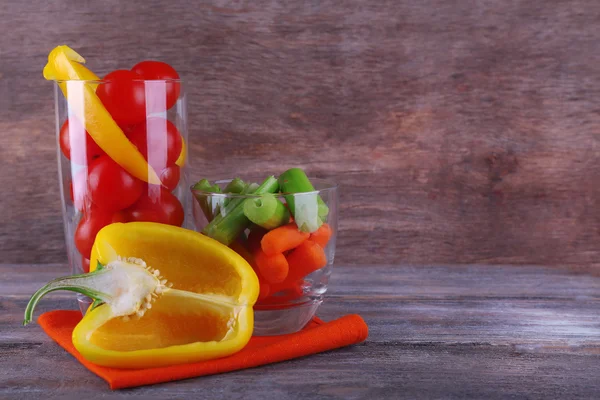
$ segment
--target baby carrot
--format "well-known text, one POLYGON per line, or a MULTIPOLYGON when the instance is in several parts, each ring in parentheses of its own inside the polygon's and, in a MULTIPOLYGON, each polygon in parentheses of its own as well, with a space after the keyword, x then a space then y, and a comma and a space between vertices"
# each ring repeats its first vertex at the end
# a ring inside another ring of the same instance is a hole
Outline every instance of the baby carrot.
POLYGON ((254 262, 252 255, 238 240, 236 240, 229 245, 229 247, 245 259, 248 263, 252 265, 254 262))
POLYGON ((289 271, 288 278, 293 281, 296 281, 319 269, 323 268, 327 263, 327 259, 323 248, 318 244, 312 241, 306 241, 301 244, 288 255, 287 259, 289 266, 289 271))
POLYGON ((267 298, 271 293, 270 285, 266 282, 265 278, 263 277, 255 263, 250 264, 257 275, 259 282, 259 295, 257 300, 263 300, 267 298))
POLYGON ((263 300, 267 298, 271 293, 270 285, 266 282, 265 278, 263 277, 255 263, 251 263, 251 265, 253 269, 257 275, 259 282, 259 295, 257 300, 263 300))
POLYGON ((269 284, 259 280, 259 295, 257 300, 263 300, 267 298, 270 294, 270 286, 269 284))
MULTIPOLYGON (((300 280, 289 285, 289 287, 283 288, 279 288, 276 293, 273 288, 280 285, 271 285, 271 290, 268 297, 264 299, 262 299, 259 305, 259 310, 261 305, 267 305, 272 307, 276 305, 280 305, 282 307, 277 307, 277 309, 281 308, 285 308, 284 304, 291 302, 303 296, 304 292, 303 289, 304 281, 300 280)), ((293 306, 290 303, 289 306, 293 306)))
POLYGON ((256 262, 253 255, 240 243, 236 240, 237 241, 232 242, 229 247, 244 258, 251 266, 257 275, 259 280, 260 290, 258 300, 262 300, 269 296, 270 290, 269 284, 267 283, 265 279, 260 272, 258 267, 256 266, 256 262))
POLYGON ((284 255, 281 253, 269 256, 264 253, 260 248, 254 252, 254 258, 259 271, 267 283, 272 284, 282 283, 287 277, 289 269, 288 263, 284 255))
POLYGON ((331 227, 325 222, 319 229, 311 234, 308 240, 309 240, 318 244, 323 248, 325 248, 331 237, 332 233, 331 227))
POLYGON ((290 252, 286 257, 289 270, 286 279, 280 283, 270 285, 270 296, 277 293, 291 290, 302 285, 303 279, 309 274, 323 267, 328 263, 323 249, 317 243, 310 241, 306 241, 290 252))
POLYGON ((277 228, 270 231, 265 234, 261 241, 262 250, 268 255, 272 255, 279 254, 297 247, 298 246, 309 238, 310 234, 306 232, 299 231, 297 226, 294 222, 277 228))
POLYGON ((304 280, 294 280, 286 279, 283 283, 270 285, 270 291, 269 298, 271 298, 276 294, 280 293, 280 296, 275 296, 278 298, 288 297, 289 296, 294 298, 299 297, 303 294, 303 290, 304 280))
POLYGON ((250 264, 257 275, 259 282, 259 295, 257 300, 263 300, 267 298, 271 293, 270 285, 267 282, 258 269, 255 264, 250 264))

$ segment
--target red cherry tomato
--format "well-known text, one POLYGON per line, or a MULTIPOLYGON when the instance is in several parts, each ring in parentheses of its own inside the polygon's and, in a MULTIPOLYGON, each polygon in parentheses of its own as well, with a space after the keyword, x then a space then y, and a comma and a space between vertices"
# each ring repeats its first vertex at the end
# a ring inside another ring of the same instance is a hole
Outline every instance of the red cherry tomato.
POLYGON ((120 129, 121 128, 125 135, 128 135, 131 131, 136 125, 119 125, 120 129))
POLYGON ((121 126, 136 124, 142 122, 146 116, 146 98, 145 85, 141 76, 133 72, 126 70, 117 70, 110 73, 104 77, 105 83, 101 83, 96 89, 96 93, 115 121, 121 126))
POLYGON ((77 210, 82 211, 89 209, 91 207, 92 203, 88 186, 88 181, 87 168, 82 168, 81 170, 75 173, 70 184, 70 196, 72 201, 74 205, 77 210))
POLYGON ((147 191, 143 194, 137 202, 125 211, 127 220, 130 221, 140 221, 155 222, 178 226, 182 225, 184 218, 184 211, 182 205, 176 197, 165 188, 157 186, 149 186, 147 191))
POLYGON ((177 186, 179 182, 180 178, 180 168, 177 164, 173 164, 168 167, 162 170, 160 174, 160 179, 164 187, 170 191, 173 191, 177 186))
POLYGON ((127 214, 127 218, 130 223, 135 221, 142 222, 147 222, 166 223, 163 215, 161 211, 157 209, 146 209, 140 208, 134 204, 133 206, 126 210, 127 214))
POLYGON ((184 220, 184 210, 181 203, 179 201, 171 192, 161 187, 159 205, 166 223, 170 225, 181 226, 184 220))
MULTIPOLYGON (((152 93, 152 97, 161 97, 158 99, 153 99, 153 103, 156 103, 157 108, 165 103, 165 96, 166 98, 166 110, 170 109, 176 102, 180 93, 180 82, 174 82, 171 80, 179 80, 179 74, 168 64, 158 61, 142 61, 134 66, 131 71, 140 75, 147 80, 166 80, 165 84, 159 86, 150 85, 150 93, 152 93)), ((154 111, 154 106, 149 108, 154 111)))
POLYGON ((75 245, 82 256, 89 259, 91 254, 91 250, 97 233, 105 226, 117 222, 126 222, 125 214, 122 212, 113 213, 100 210, 94 209, 83 216, 78 225, 74 237, 75 245))
POLYGON ((67 119, 62 126, 59 133, 59 144, 62 152, 66 158, 79 165, 86 165, 99 156, 105 153, 94 141, 77 119, 73 118, 71 120, 67 119))
POLYGON ((117 211, 128 207, 135 203, 141 195, 143 191, 144 185, 142 181, 134 177, 126 171, 108 156, 102 156, 96 160, 89 166, 88 185, 89 194, 94 204, 99 208, 108 211, 117 211))
POLYGON ((182 141, 180 133, 174 124, 170 121, 166 119, 158 117, 147 118, 147 121, 133 128, 128 137, 132 143, 136 146, 152 167, 159 171, 174 163, 178 158, 181 152, 182 146, 182 141))
POLYGON ((85 256, 81 256, 81 262, 82 268, 84 273, 88 273, 90 270, 90 259, 86 258, 85 256))

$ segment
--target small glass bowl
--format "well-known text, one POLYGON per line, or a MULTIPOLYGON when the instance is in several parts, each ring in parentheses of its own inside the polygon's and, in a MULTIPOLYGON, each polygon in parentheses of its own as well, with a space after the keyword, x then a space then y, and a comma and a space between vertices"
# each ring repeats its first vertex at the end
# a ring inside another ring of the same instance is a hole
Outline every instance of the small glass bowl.
MULTIPOLYGON (((309 178, 315 189, 311 192, 288 194, 273 194, 275 198, 286 206, 291 195, 296 205, 301 204, 308 208, 317 207, 317 197, 323 199, 319 209, 319 221, 324 220, 330 229, 331 235, 323 248, 323 241, 315 250, 320 254, 325 254, 326 264, 297 280, 287 278, 284 282, 272 285, 263 275, 254 260, 257 245, 252 246, 252 236, 259 236, 266 231, 247 220, 237 238, 229 246, 248 261, 256 272, 261 284, 261 295, 254 307, 255 313, 254 336, 265 336, 287 334, 299 331, 313 318, 326 292, 333 265, 337 232, 338 206, 338 198, 337 185, 331 181, 314 178, 309 178), (325 215, 320 212, 323 202, 328 210, 325 215), (258 231, 259 235, 254 235, 252 231, 258 231), (273 294, 271 288, 277 291, 273 294)), ((228 205, 237 203, 236 207, 241 207, 245 201, 256 201, 261 196, 226 193, 217 193, 195 190, 192 186, 191 190, 195 201, 192 209, 197 231, 203 232, 213 218, 223 211, 233 209, 228 205)), ((215 182, 223 191, 232 180, 219 180, 215 182)), ((290 273, 295 265, 298 269, 294 271, 306 270, 304 266, 291 262, 290 273)), ((287 260, 292 260, 293 249, 283 253, 287 260)), ((319 241, 311 236, 310 241, 319 241)), ((294 276, 302 275, 298 272, 294 276)))

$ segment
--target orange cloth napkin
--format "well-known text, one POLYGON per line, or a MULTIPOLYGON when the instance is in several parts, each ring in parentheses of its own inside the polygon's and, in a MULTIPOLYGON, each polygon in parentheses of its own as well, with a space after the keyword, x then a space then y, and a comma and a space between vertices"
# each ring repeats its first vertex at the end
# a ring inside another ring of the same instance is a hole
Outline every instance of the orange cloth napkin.
POLYGON ((70 353, 88 369, 108 382, 111 389, 118 389, 159 383, 238 370, 291 359, 338 348, 364 341, 368 335, 368 327, 359 315, 348 315, 327 323, 315 317, 303 330, 294 334, 276 336, 252 337, 247 346, 239 352, 228 357, 201 362, 164 367, 132 370, 104 367, 93 364, 85 360, 73 346, 71 338, 73 329, 82 318, 79 311, 58 310, 45 313, 39 317, 38 322, 46 333, 62 347, 70 353))

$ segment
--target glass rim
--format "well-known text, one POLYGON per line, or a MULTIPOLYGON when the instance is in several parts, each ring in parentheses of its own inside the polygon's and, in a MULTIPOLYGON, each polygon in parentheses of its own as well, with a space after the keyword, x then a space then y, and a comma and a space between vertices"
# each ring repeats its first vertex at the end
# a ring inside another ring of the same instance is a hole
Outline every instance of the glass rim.
MULTIPOLYGON (((115 82, 119 80, 109 79, 111 80, 99 79, 93 80, 71 79, 67 79, 65 80, 53 80, 53 82, 57 84, 64 83, 74 82, 78 82, 86 84, 103 84, 115 82)), ((169 78, 170 79, 133 79, 130 81, 137 82, 155 82, 176 83, 183 83, 186 81, 181 78, 177 79, 173 79, 169 78)))
MULTIPOLYGON (((319 182, 325 185, 325 187, 321 189, 316 189, 313 191, 289 193, 284 192, 282 193, 269 193, 279 197, 291 195, 297 196, 316 195, 323 193, 335 192, 338 188, 338 183, 330 179, 319 178, 313 177, 309 177, 309 180, 313 183, 319 182)), ((226 193, 216 193, 193 188, 194 185, 190 185, 190 189, 193 194, 199 194, 219 198, 259 198, 265 194, 248 194, 226 193)), ((218 179, 213 182, 217 184, 226 184, 232 181, 233 178, 229 179, 218 179)))

